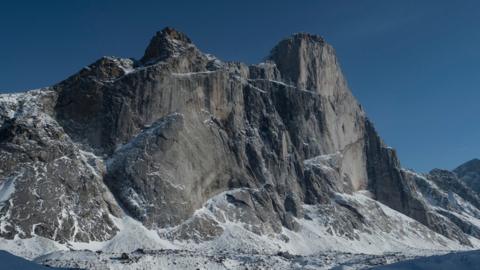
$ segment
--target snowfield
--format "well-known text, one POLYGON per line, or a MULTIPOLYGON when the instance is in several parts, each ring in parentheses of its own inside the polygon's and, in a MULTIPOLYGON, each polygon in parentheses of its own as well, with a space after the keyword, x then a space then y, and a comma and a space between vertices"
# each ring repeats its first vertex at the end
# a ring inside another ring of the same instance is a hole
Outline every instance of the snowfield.
MULTIPOLYGON (((417 222, 371 199, 363 192, 357 192, 352 195, 338 194, 335 200, 341 203, 360 204, 359 210, 372 231, 357 231, 354 237, 338 234, 333 226, 318 206, 304 206, 307 219, 297 219, 301 229, 297 232, 284 229, 281 235, 258 235, 246 229, 246 224, 227 220, 221 223, 224 233, 219 237, 211 241, 195 242, 170 241, 160 236, 166 235, 166 230, 149 230, 139 222, 127 216, 121 219, 112 217, 121 231, 109 241, 84 243, 70 242, 63 245, 39 236, 29 239, 0 240, 0 247, 14 254, 31 259, 41 264, 59 267, 87 269, 311 269, 361 269, 389 264, 422 256, 445 254, 452 250, 464 248, 455 242, 433 232, 417 222), (375 231, 375 226, 388 226, 390 232, 375 231), (391 252, 384 253, 385 249, 391 252)), ((215 217, 214 211, 220 211, 226 194, 219 194, 207 202, 203 208, 196 211, 195 215, 215 217)))
POLYGON ((373 255, 331 252, 308 256, 298 256, 287 253, 281 253, 270 255, 234 253, 229 252, 210 254, 199 252, 193 252, 181 250, 159 250, 155 251, 139 250, 130 254, 104 253, 87 251, 63 252, 52 254, 38 258, 37 262, 50 265, 60 264, 66 267, 90 269, 94 270, 113 269, 196 269, 208 270, 245 269, 271 269, 286 270, 290 269, 351 270, 369 269, 382 270, 469 270, 480 269, 480 251, 473 251, 431 256, 420 257, 416 256, 408 256, 398 253, 388 253, 381 255, 373 255))

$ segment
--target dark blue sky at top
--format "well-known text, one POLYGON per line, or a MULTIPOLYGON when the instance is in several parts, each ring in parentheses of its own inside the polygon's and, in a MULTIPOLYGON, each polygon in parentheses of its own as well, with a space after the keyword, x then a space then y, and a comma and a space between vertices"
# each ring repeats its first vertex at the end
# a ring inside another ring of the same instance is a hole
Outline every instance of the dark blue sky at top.
POLYGON ((451 169, 467 160, 480 156, 480 128, 478 124, 480 92, 480 1, 367 0, 295 1, 227 1, 48 1, 1 1, 0 9, 0 92, 13 92, 51 85, 65 78, 104 55, 140 58, 153 33, 168 25, 185 32, 199 48, 222 59, 255 63, 261 61, 279 40, 295 32, 308 32, 322 35, 334 46, 353 93, 360 101, 387 144, 397 149, 403 166, 425 172, 435 167, 451 169))

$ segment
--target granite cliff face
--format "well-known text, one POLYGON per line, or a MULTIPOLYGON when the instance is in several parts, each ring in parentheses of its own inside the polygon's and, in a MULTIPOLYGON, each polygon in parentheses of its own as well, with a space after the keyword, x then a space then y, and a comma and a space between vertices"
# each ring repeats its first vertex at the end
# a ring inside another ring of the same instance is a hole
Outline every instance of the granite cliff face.
POLYGON ((261 230, 279 232, 282 226, 295 229, 294 217, 302 217, 301 204, 329 201, 330 193, 359 190, 366 183, 364 139, 364 114, 347 87, 338 65, 332 48, 317 36, 298 34, 274 47, 269 62, 249 67, 239 63, 224 63, 199 51, 186 36, 170 28, 155 34, 140 62, 117 59, 102 59, 86 70, 53 87, 59 98, 55 108, 57 118, 69 136, 97 154, 107 156, 105 182, 129 213, 150 227, 176 226, 185 221, 211 197, 225 191, 243 188, 249 189, 229 194, 231 200, 242 202, 239 207, 247 207, 252 212, 247 219, 255 223, 263 223, 261 230), (305 160, 328 154, 337 155, 338 176, 326 186, 322 177, 302 164, 305 160), (281 55, 300 60, 288 66, 274 64, 283 60, 281 55), (306 84, 305 79, 313 76, 319 79, 306 84), (289 50, 285 42, 294 45, 296 50, 289 50), (292 66, 298 70, 298 76, 290 71, 292 66), (287 74, 286 83, 282 82, 282 73, 287 74))
MULTIPOLYGON (((234 234, 240 229, 251 238, 267 236, 273 239, 249 250, 281 249, 282 245, 315 239, 315 248, 354 251, 354 242, 378 246, 386 240, 396 244, 387 247, 377 246, 379 251, 418 245, 412 239, 420 239, 424 248, 452 249, 476 246, 480 234, 478 190, 471 191, 479 171, 472 166, 461 167, 453 172, 436 170, 427 175, 421 175, 402 169, 394 150, 385 146, 348 87, 332 47, 319 36, 300 33, 287 38, 274 47, 264 63, 248 66, 241 63, 224 62, 197 49, 186 35, 169 27, 154 35, 141 60, 104 57, 71 77, 49 88, 0 97, 0 236, 6 239, 24 239, 44 237, 69 246, 82 242, 107 242, 120 236, 125 227, 118 221, 130 216, 165 240, 219 243, 219 239, 241 240, 243 236, 234 234), (338 246, 327 246, 325 238, 338 246)), ((292 252, 303 253, 310 248, 290 247, 292 252)))

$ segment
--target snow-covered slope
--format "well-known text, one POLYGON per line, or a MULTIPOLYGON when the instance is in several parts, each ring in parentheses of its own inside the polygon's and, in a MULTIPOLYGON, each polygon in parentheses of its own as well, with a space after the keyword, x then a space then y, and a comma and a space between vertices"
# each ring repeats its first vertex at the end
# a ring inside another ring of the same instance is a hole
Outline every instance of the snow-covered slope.
MULTIPOLYGON (((222 193, 208 202, 202 209, 198 210, 192 219, 207 216, 211 218, 224 217, 220 224, 224 231, 222 235, 212 240, 199 242, 185 241, 169 241, 167 236, 175 234, 175 228, 156 232, 146 229, 138 222, 128 217, 115 221, 120 230, 116 237, 106 242, 78 243, 69 243, 68 246, 58 247, 60 251, 37 257, 35 261, 46 264, 65 267, 77 267, 91 269, 151 269, 157 267, 168 269, 189 269, 193 266, 203 269, 242 269, 246 266, 263 266, 258 269, 303 269, 307 266, 313 269, 330 269, 334 267, 349 265, 350 269, 361 269, 367 266, 381 265, 415 257, 446 253, 453 249, 465 249, 460 244, 433 232, 420 223, 369 198, 361 192, 352 195, 338 194, 335 199, 343 204, 355 207, 365 220, 361 226, 349 231, 345 225, 348 217, 337 213, 345 210, 328 206, 306 206, 305 218, 297 221, 300 227, 296 232, 285 229, 279 235, 260 235, 250 232, 249 225, 234 219, 229 219, 221 209, 226 202, 222 193), (342 220, 335 220, 337 215, 342 220)), ((15 251, 24 256, 20 249, 15 251)))

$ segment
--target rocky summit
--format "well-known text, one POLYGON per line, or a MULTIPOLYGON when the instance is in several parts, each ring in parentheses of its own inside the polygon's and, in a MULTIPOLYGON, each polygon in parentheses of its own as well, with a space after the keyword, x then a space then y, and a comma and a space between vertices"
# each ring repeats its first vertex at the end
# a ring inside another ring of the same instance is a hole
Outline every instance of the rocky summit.
POLYGON ((106 56, 52 87, 0 96, 0 249, 49 265, 95 269, 148 269, 152 267, 188 268, 195 264, 206 269, 239 269, 252 262, 265 268, 292 269, 303 263, 321 269, 328 269, 341 261, 355 260, 355 254, 367 254, 356 267, 372 266, 429 253, 480 248, 480 161, 473 160, 453 171, 435 169, 427 174, 419 174, 402 168, 394 149, 385 145, 348 87, 334 50, 322 37, 305 33, 295 34, 279 42, 263 62, 255 65, 224 61, 200 51, 185 34, 170 27, 154 34, 141 60, 106 56), (381 257, 387 251, 389 258, 381 257), (170 261, 176 255, 179 261, 170 261))

